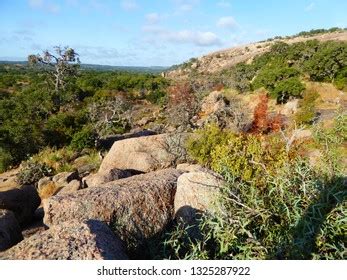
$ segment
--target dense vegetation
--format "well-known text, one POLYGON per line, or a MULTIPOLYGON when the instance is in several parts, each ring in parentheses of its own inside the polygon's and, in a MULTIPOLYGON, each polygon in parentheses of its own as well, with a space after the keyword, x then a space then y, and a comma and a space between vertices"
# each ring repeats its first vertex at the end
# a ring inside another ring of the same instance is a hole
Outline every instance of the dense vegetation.
MULTIPOLYGON (((129 249, 129 256, 135 258, 204 259, 346 259, 346 192, 345 165, 347 130, 347 119, 343 112, 328 125, 317 123, 316 104, 320 97, 316 90, 309 87, 310 82, 328 82, 344 92, 347 88, 347 42, 320 42, 311 40, 289 45, 282 42, 275 43, 268 52, 256 57, 249 63, 240 63, 215 75, 201 76, 194 70, 188 81, 173 82, 154 74, 117 71, 97 71, 81 69, 73 56, 67 55, 69 74, 56 81, 52 75, 59 65, 43 60, 48 57, 30 57, 35 63, 42 62, 40 67, 9 65, 0 65, 0 173, 23 162, 17 179, 20 184, 31 184, 37 182, 41 177, 75 169, 74 160, 81 157, 84 164, 99 165, 97 146, 98 139, 111 134, 122 134, 134 128, 134 111, 139 110, 142 124, 151 118, 165 128, 159 132, 192 132, 185 146, 177 145, 178 155, 183 150, 188 151, 183 160, 200 164, 223 177, 226 183, 215 203, 195 224, 189 226, 178 221, 168 227, 166 232, 129 249), (292 115, 292 119, 284 123, 281 114, 269 114, 269 98, 276 100, 276 108, 292 99, 300 99, 298 112, 292 115), (218 107, 207 123, 198 124, 197 120, 203 116, 202 101, 212 90, 224 93, 232 92, 233 96, 216 95, 210 107, 218 107), (241 98, 256 91, 260 100, 254 109, 251 121, 246 114, 247 109, 241 98), (300 141, 293 136, 304 127, 309 127, 313 137, 300 141), (319 157, 312 162, 305 156, 312 151, 318 152, 319 157)), ((328 32, 325 30, 312 30, 298 35, 307 36, 328 32)), ((192 59, 182 66, 188 68, 197 63, 197 59, 192 59)))
POLYGON ((59 148, 70 145, 75 149, 94 147, 94 139, 102 136, 97 133, 110 134, 117 132, 124 132, 131 127, 125 124, 122 115, 127 109, 127 103, 139 100, 146 100, 153 103, 164 104, 166 93, 167 81, 159 76, 152 74, 141 73, 90 71, 80 71, 77 77, 68 78, 64 90, 59 91, 60 105, 59 109, 55 106, 54 89, 49 77, 49 73, 43 69, 1 65, 0 70, 0 148, 1 152, 0 161, 0 170, 5 171, 9 166, 17 164, 45 147, 54 147, 59 148), (117 106, 118 113, 100 130, 98 124, 99 119, 105 116, 93 114, 93 108, 105 109, 102 113, 107 114, 114 110, 117 106))
POLYGON ((227 183, 216 200, 214 206, 200 218, 199 225, 187 225, 179 223, 161 236, 161 245, 148 243, 157 249, 150 257, 177 259, 346 259, 345 219, 347 206, 346 202, 347 194, 344 180, 341 147, 347 136, 347 116, 338 116, 333 127, 326 129, 319 126, 315 128, 314 146, 321 149, 324 155, 322 161, 316 163, 314 168, 299 153, 308 143, 296 143, 287 150, 285 139, 278 133, 267 135, 238 135, 226 130, 222 131, 217 126, 211 126, 199 131, 189 142, 188 150, 194 159, 222 175, 227 183))
POLYGON ((232 75, 235 80, 235 86, 239 91, 244 92, 262 87, 268 90, 271 97, 277 99, 278 103, 284 103, 290 98, 301 97, 305 87, 302 80, 308 77, 311 81, 328 82, 333 82, 340 90, 347 86, 346 70, 347 68, 347 44, 344 42, 336 42, 330 41, 322 43, 315 40, 311 41, 296 43, 291 45, 281 42, 277 43, 271 47, 271 51, 255 58, 253 62, 247 65, 243 63, 239 64, 233 69, 225 71, 232 75), (248 75, 244 75, 245 71, 248 75))
POLYGON ((332 83, 340 90, 347 88, 347 42, 335 41, 320 42, 317 40, 309 40, 307 41, 290 44, 280 41, 275 42, 271 47, 269 52, 257 56, 250 62, 243 62, 214 74, 209 74, 199 73, 198 69, 190 67, 198 60, 192 59, 182 65, 182 69, 188 69, 189 77, 194 88, 204 91, 209 91, 219 87, 221 85, 227 88, 232 88, 241 93, 248 93, 256 90, 260 88, 265 88, 273 99, 276 99, 278 103, 284 103, 293 98, 301 98, 304 92, 305 86, 305 81, 327 82, 332 83))

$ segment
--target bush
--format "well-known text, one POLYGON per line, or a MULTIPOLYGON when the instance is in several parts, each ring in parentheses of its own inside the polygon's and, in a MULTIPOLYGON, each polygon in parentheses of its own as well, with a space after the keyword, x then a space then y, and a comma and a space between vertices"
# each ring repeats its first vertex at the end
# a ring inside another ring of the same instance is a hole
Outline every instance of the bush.
POLYGON ((212 124, 202 129, 198 130, 187 142, 187 150, 190 156, 195 160, 201 164, 208 165, 211 161, 211 154, 217 146, 217 145, 222 144, 227 142, 228 137, 228 133, 221 130, 217 125, 212 124))
POLYGON ((50 146, 61 147, 68 144, 71 141, 74 130, 75 119, 73 115, 65 112, 61 112, 52 116, 48 120, 45 126, 45 135, 46 141, 50 146))
POLYGON ((346 172, 346 167, 344 163, 344 159, 346 158, 346 149, 345 144, 347 140, 347 114, 339 114, 334 120, 333 126, 329 128, 324 128, 321 124, 314 128, 314 139, 319 148, 322 153, 321 165, 318 167, 321 169, 326 170, 330 177, 337 176, 337 174, 342 174, 346 172))
POLYGON ((283 63, 279 61, 275 61, 267 64, 266 66, 262 67, 256 77, 252 83, 253 88, 256 89, 263 87, 267 89, 271 92, 276 86, 276 84, 290 78, 297 77, 300 73, 295 69, 287 66, 283 63))
POLYGON ((85 148, 92 148, 95 146, 96 134, 91 126, 84 126, 82 130, 74 134, 72 140, 70 144, 71 148, 79 151, 83 150, 85 148))
POLYGON ((241 179, 246 182, 255 184, 261 186, 264 182, 264 176, 268 174, 275 174, 277 170, 283 167, 285 163, 290 161, 290 158, 286 151, 284 142, 277 135, 269 136, 265 139, 261 136, 255 135, 237 135, 229 134, 228 139, 226 143, 217 145, 214 150, 211 151, 211 168, 220 174, 226 170, 236 178, 241 179))
POLYGON ((315 103, 319 95, 316 91, 312 90, 309 90, 304 93, 303 98, 303 99, 299 101, 299 105, 300 109, 298 111, 295 115, 295 120, 299 125, 304 124, 312 124, 313 121, 316 115, 315 107, 315 103))
POLYGON ((196 96, 195 96, 191 87, 188 83, 182 83, 174 85, 169 88, 168 117, 168 122, 177 128, 180 128, 181 130, 185 130, 189 129, 192 125, 192 117, 198 112, 199 106, 196 96))
POLYGON ((146 100, 147 100, 152 103, 155 104, 162 106, 167 102, 167 95, 164 91, 156 90, 157 91, 152 91, 148 94, 146 96, 146 100))
POLYGON ((268 97, 265 93, 260 96, 260 100, 256 107, 255 106, 253 117, 254 115, 253 120, 250 132, 258 134, 265 134, 273 132, 278 132, 284 126, 283 123, 283 119, 281 114, 277 114, 274 116, 270 117, 268 111, 268 97))
POLYGON ((51 175, 52 173, 52 169, 46 165, 32 160, 30 160, 23 163, 17 176, 17 182, 22 185, 27 184, 32 184, 38 182, 42 177, 51 175))
POLYGON ((264 175, 269 174, 273 174, 287 162, 291 160, 295 155, 295 148, 289 155, 286 151, 285 144, 279 136, 274 134, 264 137, 260 135, 243 134, 239 135, 226 131, 222 131, 217 126, 213 125, 196 132, 188 142, 187 148, 190 156, 199 163, 207 166, 219 173, 226 169, 234 176, 248 182, 252 182, 260 184, 264 175))
POLYGON ((33 161, 38 162, 43 165, 47 166, 51 169, 54 174, 57 173, 67 171, 71 171, 75 170, 84 165, 94 165, 96 170, 100 164, 100 158, 98 152, 94 149, 87 149, 81 152, 74 150, 70 146, 59 149, 47 147, 32 157, 33 161))
POLYGON ((340 90, 342 90, 346 88, 347 86, 347 67, 346 67, 337 73, 335 80, 334 78, 334 85, 340 90))
POLYGON ((257 259, 345 259, 345 238, 342 232, 343 222, 346 212, 346 202, 347 192, 343 185, 343 181, 341 177, 325 180, 317 174, 303 161, 298 160, 291 164, 284 167, 274 176, 266 176, 266 183, 262 188, 235 178, 230 172, 224 170, 223 174, 228 183, 222 192, 213 209, 202 217, 200 224, 201 237, 195 239, 188 235, 190 231, 179 226, 171 232, 163 243, 165 258, 176 259, 240 259, 244 260, 257 259))
POLYGON ((272 91, 270 91, 271 96, 277 100, 277 103, 281 104, 285 103, 291 98, 301 98, 301 95, 305 87, 300 80, 296 77, 292 77, 282 81, 280 81, 277 83, 272 91))
POLYGON ((10 167, 13 162, 13 158, 9 152, 1 148, 0 149, 0 173, 4 172, 10 167))
POLYGON ((322 43, 314 55, 304 63, 305 71, 309 74, 311 79, 315 81, 324 81, 333 82, 335 77, 347 66, 347 44, 344 42, 335 42, 330 41, 322 43))
POLYGON ((346 243, 343 223, 347 212, 347 191, 345 185, 343 162, 337 160, 343 154, 339 149, 347 137, 346 127, 346 115, 337 118, 333 127, 328 129, 318 128, 314 137, 322 147, 324 164, 317 171, 304 160, 297 157, 296 153, 289 155, 285 153, 283 145, 275 136, 268 137, 233 135, 229 134, 227 144, 213 146, 211 167, 223 176, 227 183, 216 201, 215 206, 203 215, 200 221, 200 237, 191 237, 189 228, 182 228, 181 224, 169 233, 163 244, 164 257, 172 259, 345 259, 346 243))

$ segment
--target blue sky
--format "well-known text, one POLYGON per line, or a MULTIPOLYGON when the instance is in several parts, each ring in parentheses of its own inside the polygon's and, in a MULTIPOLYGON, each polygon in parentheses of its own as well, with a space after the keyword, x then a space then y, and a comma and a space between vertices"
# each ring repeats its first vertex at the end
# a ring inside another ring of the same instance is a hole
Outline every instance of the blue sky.
POLYGON ((166 66, 180 63, 190 58, 202 55, 212 51, 246 43, 261 40, 278 35, 289 35, 314 28, 347 27, 347 0, 341 0, 252 0, 138 0, 0 0, 0 59, 12 60, 25 59, 29 53, 38 53, 57 45, 74 47, 80 55, 82 63, 139 66, 166 66))

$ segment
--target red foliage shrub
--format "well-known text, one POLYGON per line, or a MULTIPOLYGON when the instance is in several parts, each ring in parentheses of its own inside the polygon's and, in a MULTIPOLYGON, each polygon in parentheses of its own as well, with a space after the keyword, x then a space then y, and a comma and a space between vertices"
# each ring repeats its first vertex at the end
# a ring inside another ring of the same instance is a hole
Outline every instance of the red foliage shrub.
POLYGON ((268 117, 267 119, 268 111, 268 95, 264 94, 260 96, 260 100, 257 106, 255 107, 254 112, 254 119, 252 125, 251 132, 258 133, 262 133, 267 132, 268 128, 268 117))
POLYGON ((169 94, 169 106, 176 106, 184 103, 185 104, 189 105, 195 103, 196 100, 191 87, 188 83, 179 83, 181 84, 176 84, 168 88, 169 94))
POLYGON ((270 132, 271 131, 276 132, 280 131, 283 126, 283 119, 282 115, 278 113, 274 117, 270 119, 268 124, 270 132))
POLYGON ((252 125, 251 132, 254 133, 258 133, 262 134, 266 133, 275 132, 279 131, 283 126, 283 119, 281 114, 277 114, 273 117, 269 117, 268 114, 268 95, 264 94, 260 96, 260 100, 254 111, 254 119, 252 125))
POLYGON ((220 91, 224 89, 224 85, 222 84, 216 84, 213 88, 214 91, 220 91))
POLYGON ((196 98, 191 87, 188 83, 182 83, 171 86, 169 89, 168 115, 170 123, 177 127, 181 127, 186 128, 191 125, 191 120, 198 110, 198 103, 196 98))

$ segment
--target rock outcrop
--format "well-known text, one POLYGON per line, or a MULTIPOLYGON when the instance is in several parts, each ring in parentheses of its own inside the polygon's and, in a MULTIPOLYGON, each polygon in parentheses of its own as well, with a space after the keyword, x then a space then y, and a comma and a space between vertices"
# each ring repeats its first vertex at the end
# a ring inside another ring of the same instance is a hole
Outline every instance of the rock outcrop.
POLYGON ((40 259, 49 260, 104 260, 127 259, 124 248, 123 242, 118 238, 114 234, 108 226, 100 221, 91 220, 81 222, 71 221, 62 223, 58 225, 53 226, 47 230, 33 235, 5 252, 0 254, 0 259, 15 260, 25 260, 23 259, 36 260, 40 259))
POLYGON ((202 171, 200 172, 207 171, 207 169, 202 166, 198 164, 183 163, 176 165, 176 169, 179 170, 187 172, 197 172, 202 171))
POLYGON ((100 167, 99 172, 104 172, 113 168, 134 170, 142 172, 148 172, 169 167, 172 166, 175 156, 170 153, 167 141, 168 134, 159 134, 161 135, 156 135, 129 139, 118 141, 114 143, 111 149, 102 162, 100 167))
POLYGON ((21 241, 23 238, 20 227, 16 218, 13 212, 8 210, 0 209, 0 251, 3 251, 11 247, 21 241))
POLYGON ((25 185, 18 189, 13 189, 6 191, 0 193, 0 209, 6 209, 11 211, 15 214, 16 218, 21 226, 22 226, 30 222, 33 216, 35 211, 41 203, 41 200, 35 187, 31 185, 25 185))
POLYGON ((82 186, 79 176, 78 172, 74 171, 75 172, 63 172, 59 173, 52 177, 44 177, 39 180, 37 189, 41 199, 45 199, 54 195, 59 192, 64 193, 71 193, 79 190, 82 186))
POLYGON ((194 222, 197 214, 206 211, 211 205, 211 204, 216 198, 224 182, 219 176, 212 173, 197 171, 199 172, 194 172, 186 173, 182 175, 178 178, 177 185, 177 189, 174 202, 175 206, 175 215, 176 219, 180 220, 181 219, 185 222, 194 222))
POLYGON ((57 184, 55 185, 61 186, 65 186, 71 182, 73 180, 78 180, 79 178, 78 172, 74 171, 75 172, 63 172, 59 173, 52 177, 52 181, 57 184))
POLYGON ((44 219, 44 223, 49 226, 58 225, 64 221, 92 219, 100 220, 108 223, 111 222, 119 229, 120 234, 124 234, 124 239, 130 236, 138 238, 145 238, 150 237, 162 231, 171 220, 173 216, 174 195, 175 197, 177 178, 183 173, 175 169, 166 169, 159 171, 110 182, 99 187, 83 189, 75 193, 67 195, 59 194, 43 201, 43 205, 45 214, 44 219))
POLYGON ((139 131, 135 131, 118 135, 107 136, 107 137, 99 139, 97 142, 97 147, 98 149, 109 150, 115 142, 127 139, 133 138, 137 138, 147 136, 153 135, 157 134, 153 131, 149 130, 141 130, 139 131))
POLYGON ((108 170, 94 174, 91 174, 86 177, 82 179, 84 187, 93 187, 102 185, 102 184, 121 179, 125 178, 130 177, 133 175, 130 171, 126 170, 122 170, 113 168, 113 169, 108 170))

